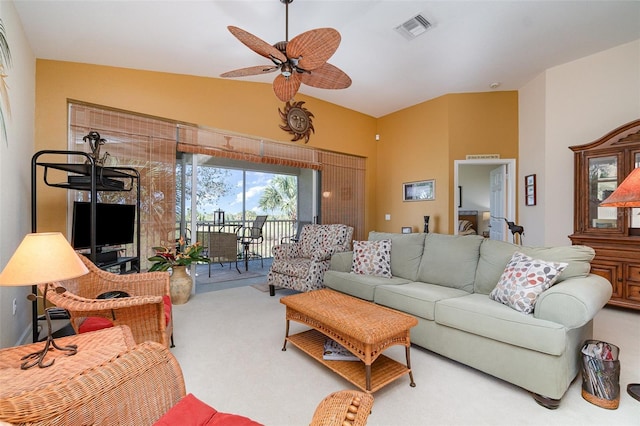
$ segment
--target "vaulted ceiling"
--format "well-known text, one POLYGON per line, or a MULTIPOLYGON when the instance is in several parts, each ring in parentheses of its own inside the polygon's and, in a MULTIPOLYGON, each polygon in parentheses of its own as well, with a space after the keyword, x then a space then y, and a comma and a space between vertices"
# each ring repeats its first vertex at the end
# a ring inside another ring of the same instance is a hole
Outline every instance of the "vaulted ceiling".
MULTIPOLYGON (((343 37, 340 46, 329 62, 346 72, 354 82, 348 89, 324 90, 303 85, 299 92, 377 117, 450 93, 517 90, 546 69, 640 38, 640 1, 443 1, 295 0, 289 6, 289 39, 307 30, 324 27, 336 28, 343 37), (394 29, 419 14, 432 25, 427 31, 409 41, 394 29)), ((26 34, 37 58, 113 66, 218 78, 221 73, 234 69, 272 63, 241 44, 226 28, 230 25, 237 26, 272 44, 285 39, 285 5, 278 0, 116 1, 14 0, 26 34)), ((242 80, 271 83, 276 73, 243 78, 242 80)))

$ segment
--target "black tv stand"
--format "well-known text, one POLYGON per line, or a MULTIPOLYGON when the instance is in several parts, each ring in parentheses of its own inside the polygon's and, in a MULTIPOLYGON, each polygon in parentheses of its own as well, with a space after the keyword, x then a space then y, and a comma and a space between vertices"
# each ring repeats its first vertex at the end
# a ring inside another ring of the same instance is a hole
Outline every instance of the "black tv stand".
MULTIPOLYGON (((31 212, 32 232, 37 232, 37 187, 38 175, 37 170, 42 169, 42 179, 45 185, 69 190, 86 191, 91 205, 91 231, 89 251, 86 256, 99 267, 106 270, 117 266, 120 274, 140 272, 141 235, 140 206, 140 174, 138 170, 132 167, 104 166, 97 164, 95 160, 89 153, 81 151, 43 150, 33 155, 31 163, 31 212), (102 251, 96 240, 96 221, 95 217, 98 192, 129 192, 135 190, 136 206, 136 239, 131 250, 135 256, 127 257, 118 257, 118 251, 102 251), (41 158, 48 159, 44 162, 41 158), (64 175, 62 179, 60 171, 64 175)), ((33 341, 36 342, 38 338, 37 302, 32 300, 32 327, 33 341)), ((37 287, 33 285, 32 292, 37 292, 37 287)))
POLYGON ((136 273, 140 273, 140 268, 139 257, 118 257, 114 260, 109 262, 101 263, 96 263, 96 266, 104 270, 119 266, 119 272, 117 272, 121 274, 136 273), (131 264, 129 268, 127 268, 127 264, 131 264))
MULTIPOLYGON (((98 249, 95 255, 95 264, 99 266, 117 261, 118 257, 118 250, 105 250, 105 251, 98 249)), ((90 258, 90 254, 88 252, 85 256, 90 258)))

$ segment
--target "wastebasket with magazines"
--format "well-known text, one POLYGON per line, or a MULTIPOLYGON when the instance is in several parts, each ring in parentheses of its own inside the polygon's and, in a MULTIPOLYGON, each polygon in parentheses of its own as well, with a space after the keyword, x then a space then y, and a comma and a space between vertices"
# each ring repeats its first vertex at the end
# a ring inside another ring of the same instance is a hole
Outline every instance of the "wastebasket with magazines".
POLYGON ((618 359, 619 349, 617 346, 606 342, 593 340, 587 340, 581 350, 582 356, 582 396, 589 402, 603 408, 612 409, 617 409, 619 405, 620 395, 620 387, 619 383, 620 369, 620 364, 618 359))

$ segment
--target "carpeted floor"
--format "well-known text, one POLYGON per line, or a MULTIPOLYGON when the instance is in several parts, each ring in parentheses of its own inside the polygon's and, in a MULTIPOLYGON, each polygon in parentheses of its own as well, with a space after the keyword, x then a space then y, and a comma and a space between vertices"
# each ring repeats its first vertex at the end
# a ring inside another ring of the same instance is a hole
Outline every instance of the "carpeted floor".
MULTIPOLYGON (((183 370, 187 390, 218 410, 242 414, 270 426, 295 426, 308 424, 319 401, 329 393, 342 389, 352 389, 352 385, 291 345, 285 352, 281 351, 285 332, 284 307, 278 300, 282 296, 296 293, 290 290, 278 290, 275 297, 247 285, 221 291, 198 293, 186 304, 175 306, 174 332, 176 347, 172 349, 183 370)), ((594 337, 618 345, 620 350, 622 394, 619 409, 607 410, 591 404, 581 397, 581 379, 577 378, 570 387, 557 410, 547 410, 537 405, 529 394, 522 389, 417 347, 412 347, 411 357, 416 387, 412 389, 406 376, 375 393, 375 401, 368 426, 478 425, 640 425, 640 403, 626 393, 627 382, 640 382, 640 323, 637 312, 605 307, 594 320, 594 337)), ((404 359, 404 349, 396 345, 384 354, 400 361, 404 359)), ((292 322, 291 333, 303 330, 303 326, 292 322)))

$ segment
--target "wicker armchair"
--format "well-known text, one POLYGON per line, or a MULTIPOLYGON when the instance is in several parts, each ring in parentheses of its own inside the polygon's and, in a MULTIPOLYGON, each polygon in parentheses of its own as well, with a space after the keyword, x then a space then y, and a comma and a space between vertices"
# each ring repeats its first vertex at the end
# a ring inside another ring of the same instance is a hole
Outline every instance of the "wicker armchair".
POLYGON ((167 348, 155 342, 146 342, 136 346, 128 329, 124 328, 131 342, 125 342, 122 337, 123 333, 116 328, 65 338, 65 343, 77 343, 79 350, 76 355, 68 357, 63 354, 51 354, 57 356, 54 367, 43 369, 20 370, 20 356, 33 350, 34 344, 0 350, 0 378, 11 384, 0 391, 0 424, 38 425, 151 425, 160 418, 185 395, 185 387, 182 371, 177 361, 167 348))
MULTIPOLYGON (((77 333, 83 332, 83 323, 88 319, 93 320, 98 319, 102 320, 99 326, 89 327, 89 331, 113 325, 126 325, 131 329, 135 342, 154 341, 168 347, 172 341, 173 327, 170 295, 169 272, 158 272, 120 275, 101 270, 84 256, 80 256, 89 270, 88 274, 74 279, 46 284, 50 287, 47 292, 48 301, 69 312, 71 325, 77 333), (113 291, 124 291, 132 297, 104 299, 97 299, 99 295, 113 291), (59 286, 64 287, 67 291, 59 294, 55 290, 59 286)), ((40 285, 40 291, 44 292, 44 285, 40 285)))
POLYGON ((298 242, 278 245, 272 248, 273 260, 267 279, 271 296, 275 296, 275 287, 287 288, 306 292, 324 287, 323 282, 324 273, 329 269, 330 260, 333 253, 349 251, 351 247, 351 240, 354 228, 343 224, 317 225, 310 224, 303 227, 298 242))

